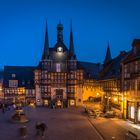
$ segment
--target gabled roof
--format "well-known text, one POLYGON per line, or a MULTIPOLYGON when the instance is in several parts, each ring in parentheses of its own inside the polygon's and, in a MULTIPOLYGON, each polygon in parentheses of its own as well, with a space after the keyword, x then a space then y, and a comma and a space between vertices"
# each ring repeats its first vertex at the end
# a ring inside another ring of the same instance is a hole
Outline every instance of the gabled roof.
POLYGON ((132 43, 132 47, 133 47, 131 51, 130 50, 127 56, 123 61, 123 63, 128 63, 135 60, 140 59, 140 39, 134 39, 132 43))
POLYGON ((57 48, 61 46, 63 49, 63 51, 68 51, 68 49, 64 43, 62 42, 57 42, 53 48, 50 48, 54 51, 57 51, 57 48))
POLYGON ((102 65, 99 63, 84 62, 82 62, 78 61, 78 68, 80 69, 84 69, 85 71, 85 78, 91 79, 89 78, 98 79, 99 77, 99 72, 101 69, 102 65))
POLYGON ((129 52, 127 56, 122 62, 124 63, 128 63, 135 60, 140 59, 140 53, 134 53, 134 51, 132 50, 130 51, 129 52))
POLYGON ((103 80, 115 78, 119 78, 120 77, 121 69, 121 61, 126 57, 128 53, 124 52, 121 52, 118 56, 114 58, 106 65, 105 66, 101 71, 100 74, 100 79, 103 80))
POLYGON ((4 85, 5 87, 9 87, 9 80, 18 80, 18 87, 20 87, 33 88, 34 86, 34 71, 36 67, 26 66, 5 66, 4 69, 4 85), (11 75, 14 74, 15 74, 15 77, 11 75))

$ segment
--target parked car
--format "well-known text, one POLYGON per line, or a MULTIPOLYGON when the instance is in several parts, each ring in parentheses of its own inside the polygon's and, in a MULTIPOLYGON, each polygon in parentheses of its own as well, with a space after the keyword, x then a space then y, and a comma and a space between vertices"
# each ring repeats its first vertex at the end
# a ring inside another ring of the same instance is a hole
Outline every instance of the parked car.
POLYGON ((114 118, 116 115, 117 114, 113 111, 107 111, 104 116, 104 117, 109 118, 114 118))
POLYGON ((99 110, 94 110, 95 113, 97 117, 103 117, 103 112, 99 110))
POLYGON ((90 109, 89 108, 87 112, 89 117, 93 117, 96 118, 97 116, 94 110, 90 109))

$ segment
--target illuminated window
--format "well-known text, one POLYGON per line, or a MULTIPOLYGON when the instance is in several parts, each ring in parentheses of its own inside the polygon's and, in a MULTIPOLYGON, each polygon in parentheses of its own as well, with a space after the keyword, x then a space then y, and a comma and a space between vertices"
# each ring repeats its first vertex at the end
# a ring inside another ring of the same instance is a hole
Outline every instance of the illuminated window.
POLYGON ((44 105, 49 105, 49 101, 48 100, 44 100, 44 105))
POLYGON ((138 121, 140 121, 140 106, 138 109, 138 121))
POLYGON ((56 63, 56 72, 61 72, 61 64, 60 63, 56 63))
POLYGON ((71 74, 71 79, 75 78, 74 77, 74 74, 72 72, 71 74))
POLYGON ((18 87, 18 80, 9 80, 9 87, 18 87))
POLYGON ((134 119, 134 114, 135 110, 134 106, 131 106, 131 118, 134 119))
POLYGON ((70 100, 70 105, 73 106, 75 105, 75 101, 74 100, 70 100))

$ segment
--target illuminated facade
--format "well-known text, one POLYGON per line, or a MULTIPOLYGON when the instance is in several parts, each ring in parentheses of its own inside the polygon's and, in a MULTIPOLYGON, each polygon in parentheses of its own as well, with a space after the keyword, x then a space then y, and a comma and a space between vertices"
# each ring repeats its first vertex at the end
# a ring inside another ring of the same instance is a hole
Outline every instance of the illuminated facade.
POLYGON ((135 39, 132 44, 132 50, 130 51, 129 52, 126 58, 123 60, 122 65, 122 79, 123 97, 123 102, 124 100, 123 109, 123 113, 125 118, 130 120, 134 122, 135 123, 140 123, 140 39, 135 39))
POLYGON ((10 102, 16 102, 21 101, 28 104, 33 103, 39 106, 43 105, 51 107, 54 106, 64 107, 71 106, 76 106, 83 105, 83 83, 87 77, 87 75, 96 76, 99 74, 100 67, 100 63, 95 63, 81 62, 77 60, 76 54, 74 48, 72 25, 70 32, 70 39, 69 48, 64 44, 63 37, 63 26, 60 22, 57 26, 57 41, 54 47, 49 47, 48 32, 46 25, 45 40, 43 54, 38 66, 34 67, 18 66, 5 66, 4 71, 4 85, 5 101, 10 102))
POLYGON ((112 59, 111 57, 108 57, 110 59, 107 59, 107 54, 108 55, 110 51, 109 47, 108 46, 106 57, 104 62, 104 66, 100 73, 100 84, 102 85, 103 91, 104 92, 103 99, 104 109, 107 110, 114 110, 120 118, 121 116, 122 118, 122 106, 123 102, 122 99, 121 82, 121 61, 126 57, 127 53, 123 51, 124 52, 120 52, 120 54, 116 57, 112 59))
POLYGON ((34 80, 34 70, 36 67, 18 66, 5 66, 4 69, 4 81, 3 85, 4 89, 4 97, 5 103, 10 103, 14 102, 15 103, 22 102, 24 105, 24 103, 35 102, 35 97, 34 80))
POLYGON ((62 107, 63 106, 70 106, 81 105, 82 103, 82 96, 83 92, 82 91, 83 73, 83 69, 79 69, 78 67, 76 55, 74 50, 73 37, 72 28, 71 26, 70 37, 70 45, 69 50, 66 46, 63 41, 63 26, 60 22, 57 26, 57 41, 53 48, 49 48, 47 27, 46 26, 45 42, 44 49, 42 57, 42 59, 39 64, 39 65, 35 71, 34 70, 35 76, 35 81, 36 101, 37 105, 47 105, 45 106, 54 105, 54 103, 57 107, 57 103, 60 103, 62 107))
POLYGON ((101 102, 102 101, 101 97, 102 99, 102 93, 103 95, 102 88, 100 85, 99 81, 98 81, 94 79, 86 79, 83 84, 83 101, 94 101, 92 102, 96 101, 94 102, 99 101, 101 102))
POLYGON ((42 57, 38 65, 34 67, 28 66, 4 66, 4 82, 3 79, 0 83, 0 97, 4 98, 5 102, 20 102, 29 104, 32 103, 37 105, 42 107, 42 105, 51 107, 54 106, 64 107, 75 106, 79 106, 83 105, 83 101, 90 101, 94 102, 99 101, 103 106, 106 111, 111 110, 109 109, 116 111, 119 116, 123 117, 132 121, 136 123, 140 123, 140 40, 136 38, 133 42, 132 46, 133 46, 132 50, 128 52, 122 51, 117 57, 113 58, 111 56, 109 44, 108 46, 103 66, 99 63, 82 62, 77 60, 76 54, 74 48, 72 26, 70 32, 70 39, 69 48, 64 44, 63 37, 63 26, 60 22, 57 26, 57 42, 53 47, 49 47, 48 34, 47 25, 46 27, 44 48, 43 52, 42 57))

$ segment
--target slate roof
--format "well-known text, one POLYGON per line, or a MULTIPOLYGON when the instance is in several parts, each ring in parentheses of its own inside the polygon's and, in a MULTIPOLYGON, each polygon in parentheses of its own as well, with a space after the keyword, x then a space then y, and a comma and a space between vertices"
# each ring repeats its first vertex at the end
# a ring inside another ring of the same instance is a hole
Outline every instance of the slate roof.
POLYGON ((132 46, 135 47, 140 47, 140 39, 134 39, 132 43, 132 46))
POLYGON ((4 72, 1 68, 0 73, 0 80, 3 80, 4 76, 4 72))
POLYGON ((120 78, 121 70, 121 64, 122 60, 129 54, 126 52, 121 52, 119 55, 111 60, 109 64, 108 62, 107 66, 106 64, 105 67, 101 70, 100 75, 100 80, 103 80, 115 78, 120 78))
POLYGON ((9 80, 18 80, 18 87, 34 88, 34 71, 36 67, 26 66, 5 66, 4 69, 4 85, 5 87, 9 87, 9 80), (15 77, 12 77, 12 74, 15 74, 15 77))
POLYGON ((93 78, 94 79, 98 79, 99 77, 99 73, 102 67, 103 66, 99 63, 84 62, 80 62, 79 60, 78 65, 78 69, 84 69, 85 71, 85 78, 89 79, 93 78))
POLYGON ((140 52, 136 53, 135 54, 133 50, 129 51, 129 52, 127 56, 123 61, 123 63, 128 63, 135 60, 140 59, 140 52))
POLYGON ((61 46, 63 49, 63 51, 68 51, 68 49, 64 43, 62 42, 57 42, 53 48, 50 49, 54 49, 52 50, 57 51, 57 48, 61 46))
POLYGON ((132 43, 132 45, 133 49, 129 51, 129 52, 127 56, 123 61, 123 63, 128 63, 135 60, 140 59, 140 39, 134 39, 132 43))

